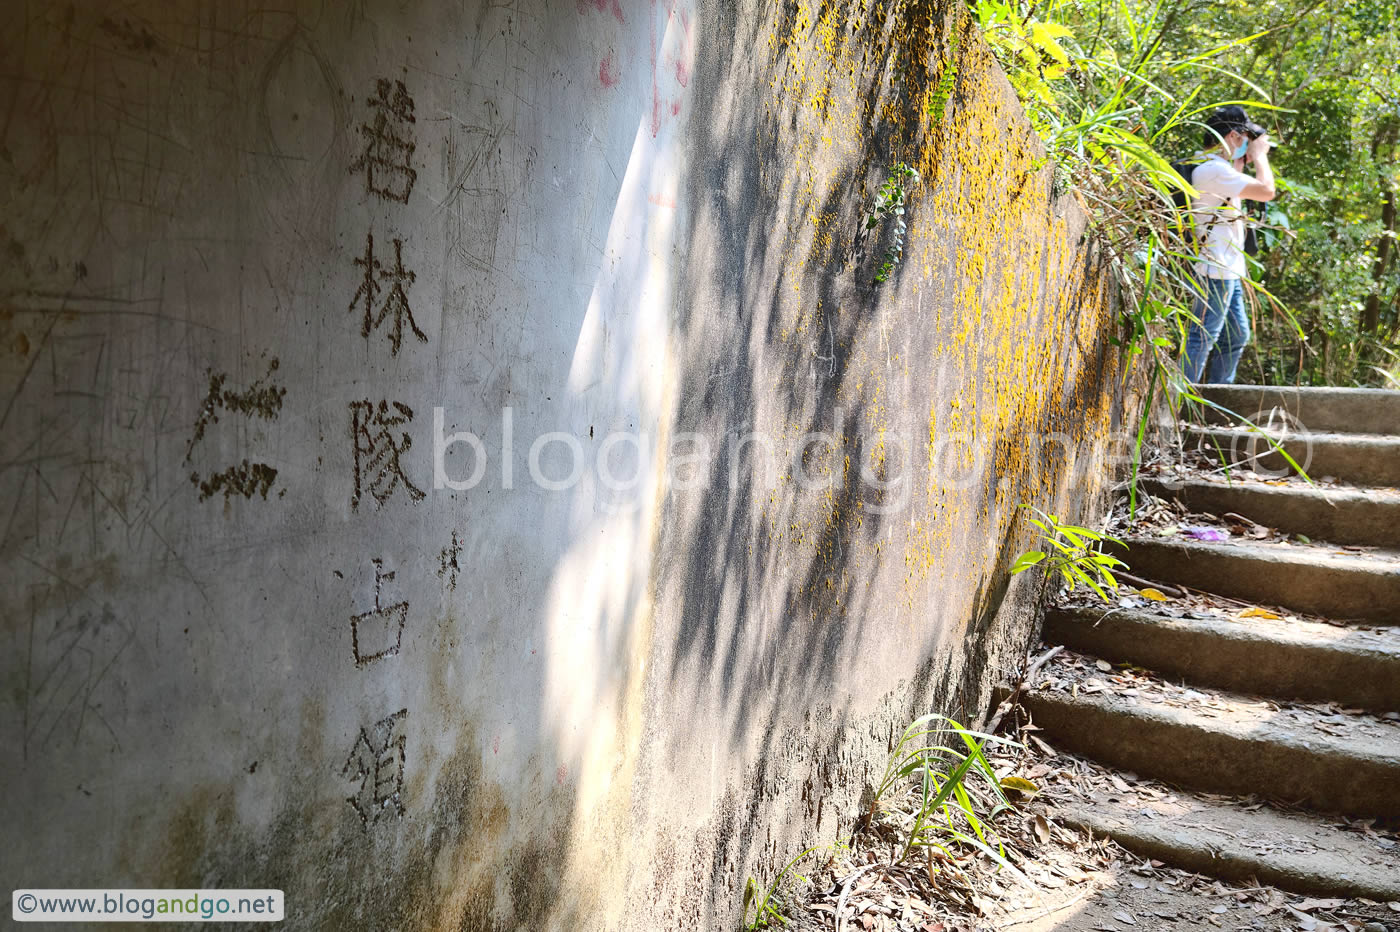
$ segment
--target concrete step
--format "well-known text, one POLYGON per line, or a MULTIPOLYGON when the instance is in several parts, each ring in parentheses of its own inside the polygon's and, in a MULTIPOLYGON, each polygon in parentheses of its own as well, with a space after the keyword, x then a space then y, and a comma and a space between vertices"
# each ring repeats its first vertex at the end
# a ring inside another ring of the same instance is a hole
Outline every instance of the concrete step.
POLYGON ((1192 479, 1179 482, 1165 482, 1154 479, 1145 480, 1142 487, 1153 496, 1178 500, 1190 511, 1220 515, 1233 512, 1268 527, 1338 544, 1357 544, 1400 549, 1400 490, 1315 489, 1296 484, 1272 485, 1238 475, 1231 479, 1192 479))
POLYGON ((1372 630, 1338 627, 1314 621, 1215 617, 1173 617, 1141 610, 1109 609, 1105 607, 1052 608, 1045 617, 1044 640, 1115 663, 1132 663, 1191 684, 1286 699, 1335 702, 1381 712, 1400 711, 1400 628, 1372 630))
POLYGON ((1283 606, 1296 612, 1340 620, 1357 620, 1386 625, 1400 623, 1400 560, 1393 551, 1352 552, 1316 545, 1296 545, 1274 542, 1229 542, 1213 543, 1133 537, 1127 540, 1127 554, 1121 554, 1135 575, 1262 604, 1283 606))
MULTIPOLYGON (((1366 486, 1400 486, 1400 436, 1356 433, 1291 433, 1274 435, 1288 455, 1314 480, 1328 476, 1366 486)), ((1185 439, 1188 449, 1204 449, 1212 459, 1219 457, 1229 465, 1267 477, 1283 477, 1297 472, 1263 435, 1250 429, 1218 427, 1192 427, 1187 430, 1185 439)))
POLYGON ((1326 712, 1307 706, 1271 703, 1221 691, 1180 687, 1149 676, 1107 672, 1066 651, 1043 669, 1023 698, 1023 707, 1053 745, 1132 772, 1192 789, 1236 795, 1258 794, 1324 811, 1390 819, 1400 817, 1400 724, 1369 715, 1326 712))
MULTIPOLYGON (((1237 385, 1200 385, 1201 396, 1259 424, 1267 422, 1276 410, 1285 412, 1295 425, 1301 425, 1312 431, 1400 435, 1400 392, 1376 389, 1318 387, 1295 388, 1237 385)), ((1208 408, 1205 413, 1210 423, 1232 423, 1220 413, 1208 408)))
POLYGON ((1363 897, 1382 902, 1400 901, 1400 845, 1385 848, 1384 840, 1340 828, 1336 821, 1305 814, 1284 812, 1266 806, 1245 808, 1236 800, 1207 799, 1195 794, 1172 792, 1169 787, 1137 780, 1126 793, 1098 792, 1080 802, 1061 803, 1048 813, 1051 819, 1112 839, 1141 858, 1153 858, 1189 871, 1238 882, 1253 880, 1299 894, 1327 897, 1363 897))

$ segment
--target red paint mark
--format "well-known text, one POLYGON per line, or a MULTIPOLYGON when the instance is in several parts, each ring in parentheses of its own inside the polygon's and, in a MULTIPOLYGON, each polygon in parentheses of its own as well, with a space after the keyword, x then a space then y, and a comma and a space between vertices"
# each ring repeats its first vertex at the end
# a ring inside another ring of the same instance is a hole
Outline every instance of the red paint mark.
POLYGON ((690 74, 688 66, 683 58, 675 59, 674 64, 676 79, 679 84, 683 87, 687 87, 690 78, 690 74))
POLYGON ((650 60, 652 79, 652 97, 653 95, 651 126, 651 133, 654 139, 659 133, 662 116, 661 103, 657 78, 657 42, 655 24, 655 0, 650 0, 652 27, 649 31, 650 47, 650 60))
POLYGON ((679 99, 671 101, 671 113, 673 117, 679 114, 681 107, 681 103, 679 99))
POLYGON ((561 764, 556 771, 556 783, 562 785, 566 782, 568 774, 568 770, 567 766, 561 764))
POLYGON ((674 198, 665 198, 656 194, 652 194, 648 196, 649 202, 657 206, 675 209, 677 204, 674 198))
POLYGON ((608 54, 601 62, 599 68, 599 80, 604 88, 613 88, 618 84, 620 77, 617 66, 614 61, 611 49, 608 54))
POLYGON ((610 11, 619 23, 624 23, 624 17, 619 0, 577 0, 577 8, 580 13, 587 13, 590 7, 599 12, 610 11))
POLYGON ((499 735, 494 737, 492 745, 493 754, 498 754, 499 750, 500 743, 500 739, 499 735))

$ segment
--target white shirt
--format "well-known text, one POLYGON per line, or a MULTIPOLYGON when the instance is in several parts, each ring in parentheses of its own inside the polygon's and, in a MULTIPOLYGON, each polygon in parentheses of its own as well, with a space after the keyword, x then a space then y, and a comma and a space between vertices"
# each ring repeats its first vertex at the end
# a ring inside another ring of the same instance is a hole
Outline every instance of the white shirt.
POLYGON ((1200 259, 1196 266, 1197 275, 1220 279, 1244 279, 1247 273, 1246 256, 1244 250, 1246 226, 1245 215, 1237 198, 1253 178, 1238 171, 1221 155, 1213 153, 1192 172, 1191 183, 1200 194, 1192 203, 1192 213, 1200 251, 1200 259))

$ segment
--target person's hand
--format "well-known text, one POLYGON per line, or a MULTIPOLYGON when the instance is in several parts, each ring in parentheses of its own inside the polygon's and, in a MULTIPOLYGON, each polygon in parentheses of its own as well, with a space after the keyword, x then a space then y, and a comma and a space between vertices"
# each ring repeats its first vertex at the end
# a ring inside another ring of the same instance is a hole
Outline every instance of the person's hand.
POLYGON ((1261 155, 1266 157, 1271 146, 1271 142, 1267 133, 1265 133, 1254 139, 1249 143, 1246 154, 1247 160, 1252 163, 1258 160, 1261 155))

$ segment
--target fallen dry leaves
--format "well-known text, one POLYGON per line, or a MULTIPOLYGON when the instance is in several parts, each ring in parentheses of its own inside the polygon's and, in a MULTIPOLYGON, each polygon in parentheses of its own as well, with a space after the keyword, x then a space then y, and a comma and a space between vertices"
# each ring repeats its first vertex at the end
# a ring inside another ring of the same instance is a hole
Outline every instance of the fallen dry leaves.
POLYGON ((1212 690, 1192 688, 1167 681, 1140 667, 1129 664, 1112 665, 1103 660, 1064 649, 1055 655, 1038 673, 1035 682, 1027 685, 1031 690, 1068 692, 1074 697, 1107 693, 1127 700, 1187 709, 1209 718, 1234 719, 1301 727, 1338 737, 1369 735, 1379 737, 1400 733, 1400 716, 1393 713, 1376 715, 1361 709, 1342 706, 1335 703, 1308 703, 1232 695, 1212 690))
MULTIPOLYGON (((1400 929, 1400 903, 1302 897, 1257 884, 1233 885, 1134 856, 1107 839, 1092 837, 1055 821, 1054 807, 1106 794, 1134 794, 1146 802, 1173 801, 1179 791, 1057 751, 1030 730, 1023 735, 1025 748, 999 749, 988 756, 1002 782, 1013 777, 1036 787, 1017 807, 996 817, 995 828, 1009 859, 1035 886, 1028 889, 977 852, 953 849, 952 856, 922 854, 897 864, 898 830, 914 805, 912 791, 896 803, 894 810, 858 834, 851 849, 828 857, 793 904, 791 929, 878 932, 1104 932, 1216 929, 1280 932, 1373 932, 1400 929)), ((1395 837, 1364 821, 1347 827, 1393 845, 1395 837)), ((1266 806, 1263 800, 1243 800, 1240 806, 1266 806)))

